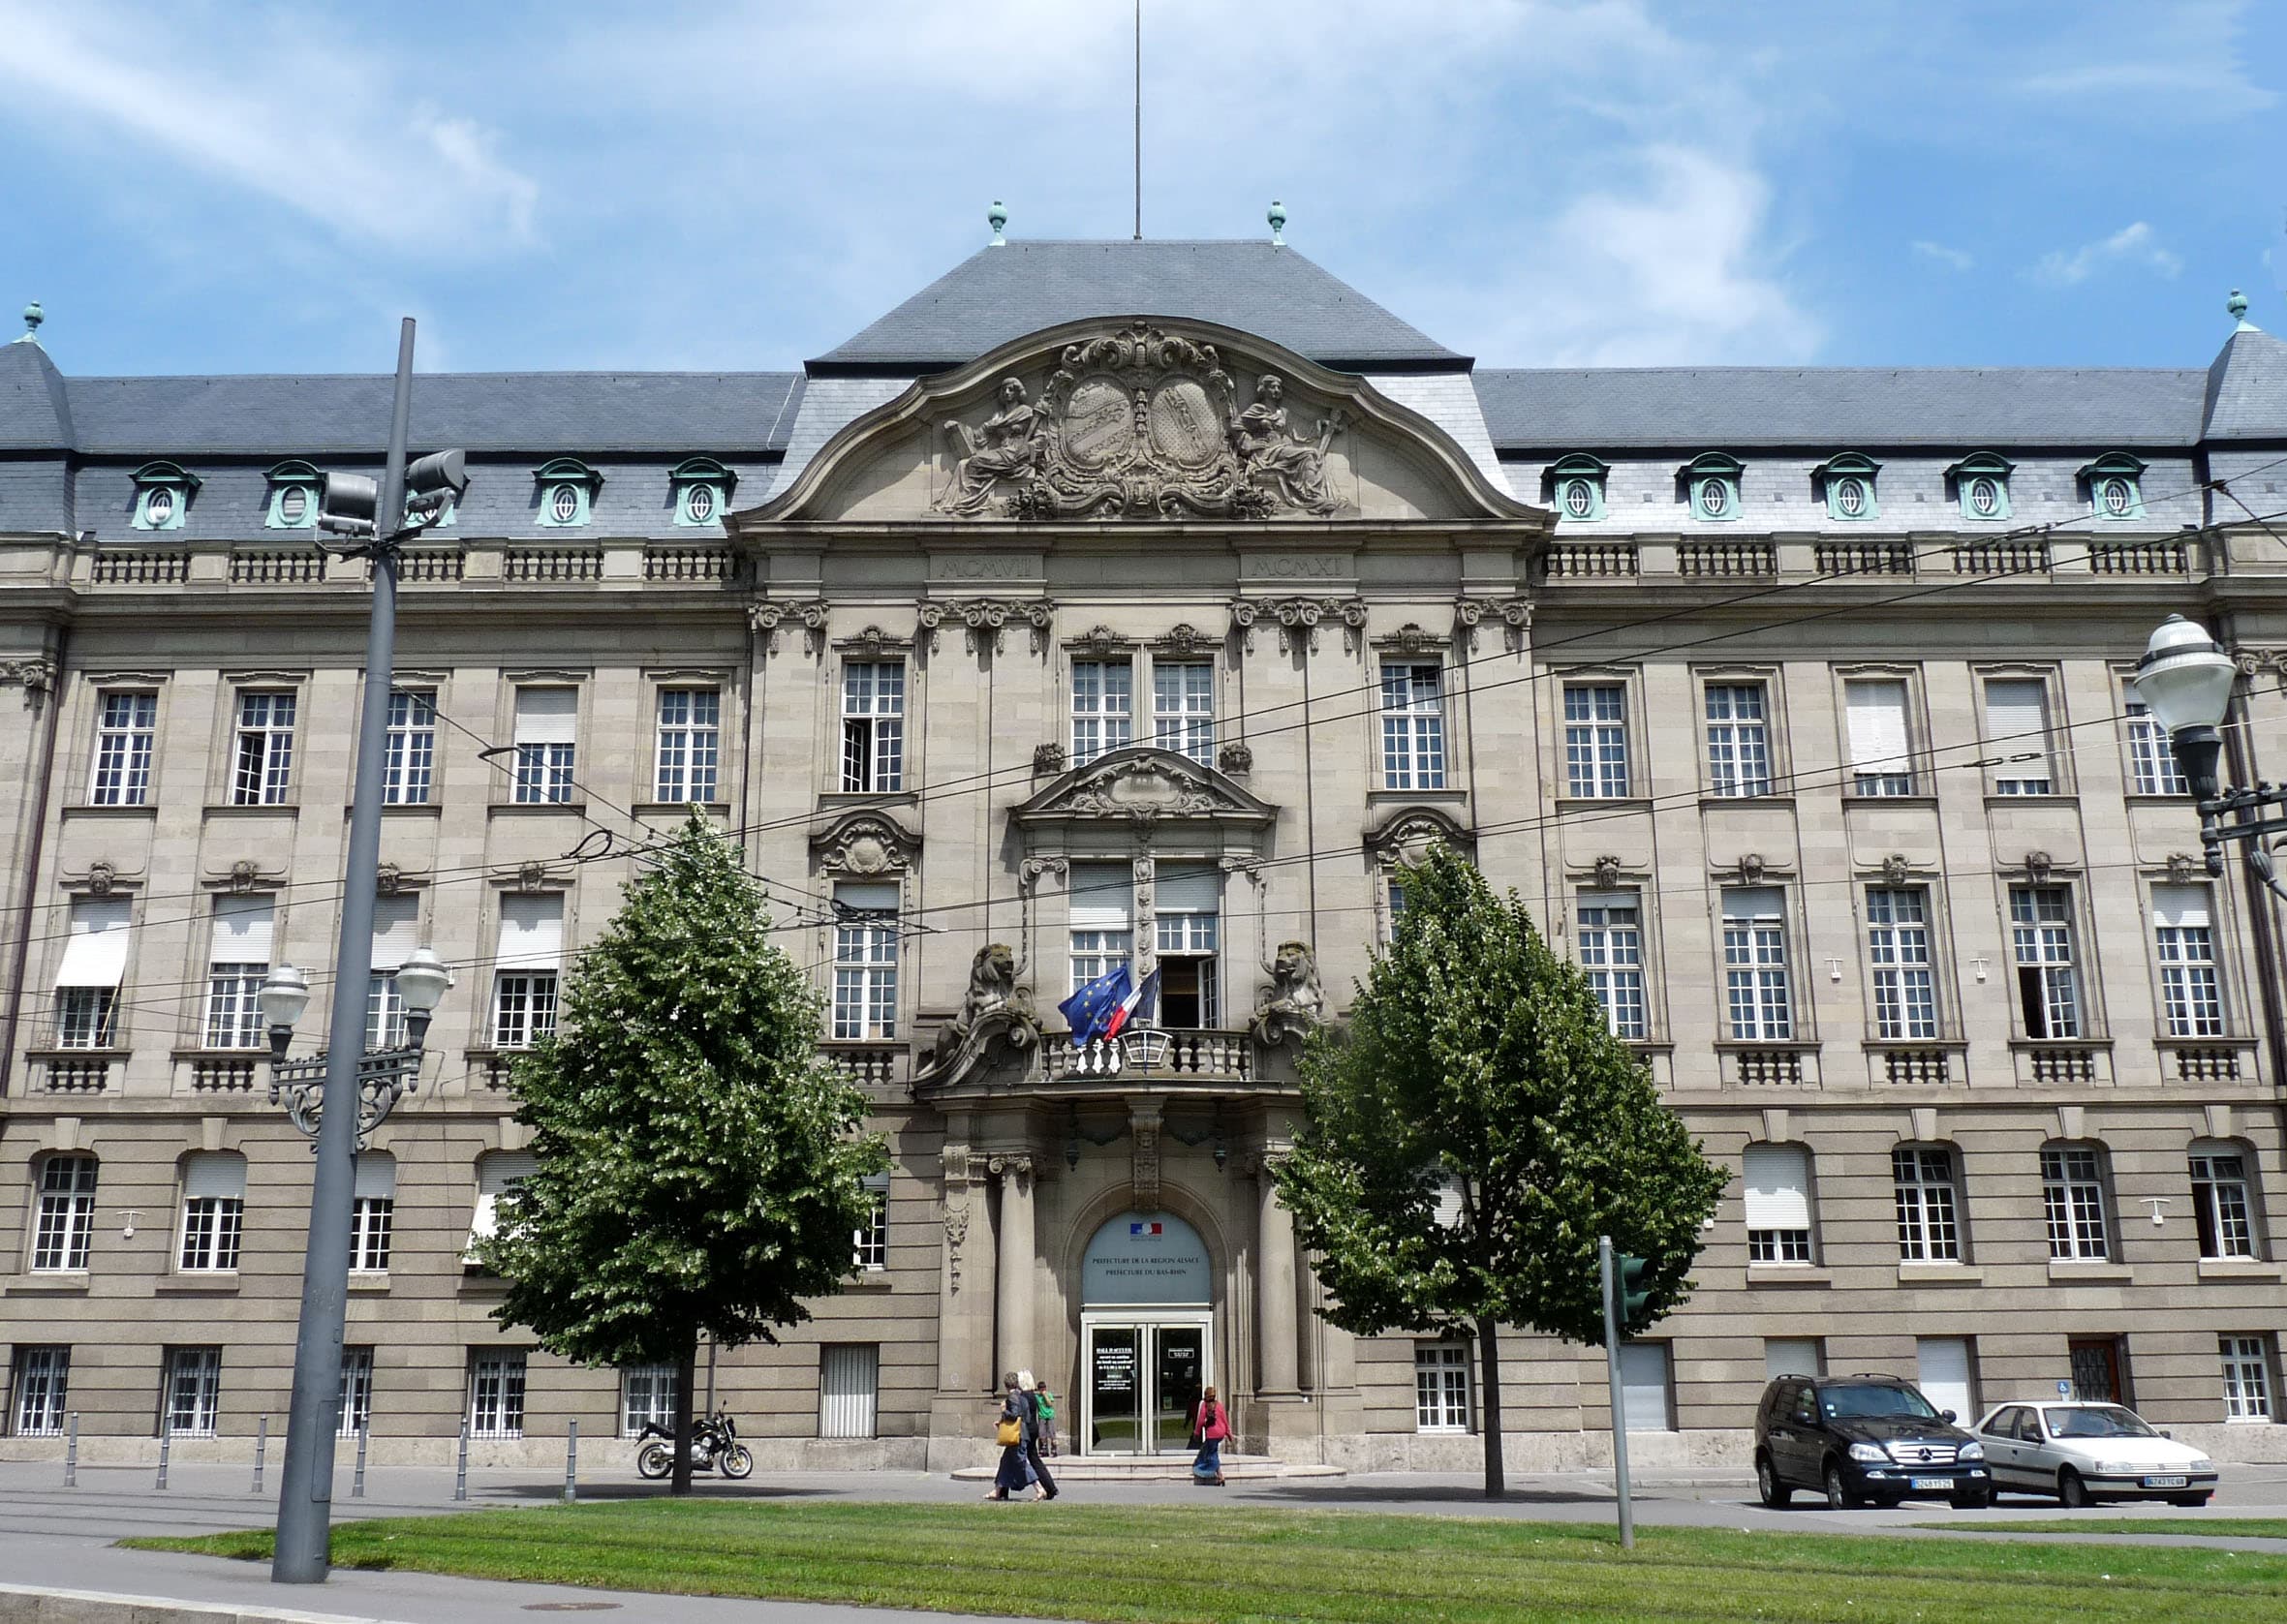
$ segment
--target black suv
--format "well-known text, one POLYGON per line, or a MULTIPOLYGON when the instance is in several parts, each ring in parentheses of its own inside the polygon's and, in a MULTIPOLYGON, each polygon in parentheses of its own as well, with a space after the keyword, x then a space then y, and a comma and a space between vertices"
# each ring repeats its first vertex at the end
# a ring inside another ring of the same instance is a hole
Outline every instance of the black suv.
POLYGON ((1939 1412, 1912 1384, 1899 1377, 1872 1373, 1839 1377, 1780 1377, 1769 1383, 1758 1408, 1754 1440, 1754 1464, 1762 1501, 1774 1509, 1786 1507, 1797 1487, 1823 1493, 1830 1508, 1841 1509, 1869 1502, 1893 1506, 1908 1496, 1946 1495, 1958 1509, 1990 1506, 1993 1488, 1981 1443, 1958 1425, 1953 1411, 1939 1412))

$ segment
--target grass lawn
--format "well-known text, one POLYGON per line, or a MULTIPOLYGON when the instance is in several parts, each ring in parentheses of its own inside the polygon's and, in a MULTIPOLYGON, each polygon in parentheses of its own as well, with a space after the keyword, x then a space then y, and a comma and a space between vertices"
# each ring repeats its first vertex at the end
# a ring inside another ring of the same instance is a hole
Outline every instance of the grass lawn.
MULTIPOLYGON (((1608 1527, 1486 1519, 1247 1509, 676 1502, 657 1499, 340 1524, 332 1535, 336 1564, 616 1588, 1098 1620, 1202 1621, 1630 1620, 1972 1621, 2252 1621, 2287 1618, 2287 1558, 2201 1548, 2055 1545, 1650 1528, 1631 1556, 1608 1527)), ((272 1536, 262 1531, 123 1542, 140 1547, 266 1559, 272 1536)))
POLYGON ((2184 1535, 2222 1537, 2255 1537, 2287 1540, 2287 1518, 2239 1517, 2217 1516, 2193 1517, 2082 1517, 1985 1523, 1951 1521, 1922 1525, 1946 1530, 1977 1529, 1984 1532, 2013 1532, 2184 1535))

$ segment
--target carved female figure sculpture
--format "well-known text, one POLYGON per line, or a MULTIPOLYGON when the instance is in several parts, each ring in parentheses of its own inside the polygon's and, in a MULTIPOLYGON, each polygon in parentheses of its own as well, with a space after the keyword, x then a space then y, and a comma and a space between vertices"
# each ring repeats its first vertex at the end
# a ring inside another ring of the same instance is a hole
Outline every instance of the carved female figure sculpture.
POLYGON ((1267 373, 1257 381, 1255 402, 1231 420, 1230 431, 1233 445, 1250 478, 1269 478, 1286 503, 1309 511, 1332 512, 1341 504, 1325 488, 1324 459, 1335 432, 1341 427, 1341 414, 1318 420, 1316 440, 1307 440, 1289 430, 1282 378, 1267 373))
POLYGON ((1040 455, 1039 437, 1044 427, 1020 380, 1010 376, 1003 381, 998 390, 999 408, 978 430, 952 418, 943 424, 944 432, 957 438, 967 452, 955 465, 953 485, 940 506, 954 513, 981 512, 999 481, 1029 475, 1036 469, 1040 455))

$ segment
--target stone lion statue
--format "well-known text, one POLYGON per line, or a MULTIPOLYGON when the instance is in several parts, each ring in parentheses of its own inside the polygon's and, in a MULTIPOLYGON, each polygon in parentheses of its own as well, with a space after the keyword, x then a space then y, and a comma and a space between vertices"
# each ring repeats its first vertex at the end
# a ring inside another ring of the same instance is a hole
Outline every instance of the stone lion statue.
POLYGON ((1324 1000, 1313 950, 1306 941, 1290 940, 1280 944, 1270 968, 1271 983, 1263 989, 1251 1026, 1258 1040, 1269 1046, 1305 1034, 1323 1021, 1324 1000))
POLYGON ((1012 949, 1004 943, 991 943, 979 949, 973 959, 967 990, 957 1016, 939 1028, 929 1068, 948 1082, 953 1071, 965 1069, 964 1057, 971 1058, 999 1031, 1022 1048, 1036 1034, 1036 1020, 1029 990, 1018 985, 1020 971, 1012 949))

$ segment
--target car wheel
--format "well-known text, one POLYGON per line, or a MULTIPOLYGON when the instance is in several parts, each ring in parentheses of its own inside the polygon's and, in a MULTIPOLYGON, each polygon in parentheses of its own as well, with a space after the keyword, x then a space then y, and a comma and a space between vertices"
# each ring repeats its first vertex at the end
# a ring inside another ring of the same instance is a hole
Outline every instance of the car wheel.
POLYGON ((1848 1485, 1839 1462, 1830 1460, 1825 1466, 1823 1484, 1829 1509, 1839 1511, 1855 1507, 1860 1503, 1860 1497, 1848 1485))
POLYGON ((2057 1490, 2057 1496, 2063 1506, 2074 1509, 2085 1509, 2093 1503, 2084 1480, 2070 1467, 2059 1468, 2057 1490))
POLYGON ((1989 1487, 1978 1487, 1956 1491, 1951 1497, 1951 1504, 1956 1509, 1965 1510, 1990 1508, 1993 1502, 1993 1491, 1989 1487))
POLYGON ((2172 1505, 2188 1508, 2201 1508, 2207 1505, 2210 1497, 2209 1493, 2173 1495, 2168 1498, 2172 1505))
POLYGON ((1761 1455, 1756 1459, 1756 1474, 1760 1498, 1766 1507, 1777 1510, 1785 1509, 1792 1503, 1793 1491, 1780 1478, 1771 1457, 1767 1455, 1761 1455))

